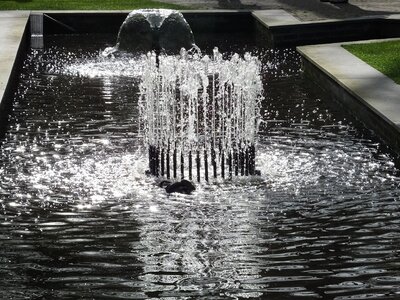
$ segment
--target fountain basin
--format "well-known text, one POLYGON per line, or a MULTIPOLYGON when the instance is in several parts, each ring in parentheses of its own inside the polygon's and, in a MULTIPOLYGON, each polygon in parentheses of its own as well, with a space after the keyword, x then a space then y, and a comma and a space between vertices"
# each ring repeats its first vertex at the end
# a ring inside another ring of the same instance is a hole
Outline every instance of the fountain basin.
MULTIPOLYGON (((192 195, 169 195, 143 174, 147 166, 145 157, 137 155, 137 86, 131 69, 114 68, 111 73, 98 68, 97 53, 104 47, 115 43, 114 38, 99 35, 94 37, 82 35, 44 35, 44 50, 29 50, 21 71, 5 137, 1 146, 0 226, 1 254, 0 298, 139 298, 259 299, 270 297, 298 299, 324 297, 359 298, 398 295, 398 233, 400 181, 393 159, 375 136, 327 97, 305 77, 300 67, 300 56, 292 49, 258 49, 263 65, 263 76, 266 92, 261 111, 265 121, 259 134, 257 164, 263 173, 260 177, 197 185, 192 195), (89 77, 94 71, 103 73, 89 77)), ((221 50, 244 52, 257 46, 258 37, 245 31, 238 34, 214 33, 199 39, 203 49, 210 51, 217 41, 221 50)), ((115 66, 134 65, 134 61, 126 60, 115 66)))

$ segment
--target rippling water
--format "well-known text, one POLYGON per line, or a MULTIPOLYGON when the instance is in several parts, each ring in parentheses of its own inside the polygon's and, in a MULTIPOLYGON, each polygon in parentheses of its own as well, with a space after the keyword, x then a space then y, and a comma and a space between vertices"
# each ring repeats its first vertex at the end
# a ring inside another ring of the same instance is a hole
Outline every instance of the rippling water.
POLYGON ((106 70, 96 54, 105 47, 106 41, 77 37, 71 45, 61 36, 43 52, 32 51, 25 61, 8 126, 8 131, 0 146, 0 299, 400 299, 400 178, 392 158, 368 131, 324 99, 318 89, 303 78, 298 57, 293 50, 261 50, 265 83, 264 123, 258 144, 257 165, 263 176, 201 185, 193 195, 168 195, 155 185, 154 179, 144 176, 147 160, 142 156, 137 134, 136 72, 141 72, 134 57, 108 60, 106 70))

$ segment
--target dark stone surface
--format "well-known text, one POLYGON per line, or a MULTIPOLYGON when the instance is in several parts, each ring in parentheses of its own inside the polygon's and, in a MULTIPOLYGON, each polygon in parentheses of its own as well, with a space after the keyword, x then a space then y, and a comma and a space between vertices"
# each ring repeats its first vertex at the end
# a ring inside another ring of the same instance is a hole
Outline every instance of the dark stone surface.
POLYGON ((321 22, 315 23, 307 23, 290 25, 276 26, 272 26, 268 28, 271 37, 270 39, 273 46, 293 46, 317 44, 350 41, 372 39, 380 38, 382 22, 378 19, 356 19, 354 20, 321 22))
POLYGON ((117 35, 120 27, 122 23, 128 14, 127 13, 109 12, 111 13, 103 12, 77 12, 73 13, 63 12, 52 12, 50 13, 44 13, 43 28, 44 26, 44 35, 49 34, 90 33, 108 33, 117 35))
POLYGON ((193 183, 187 180, 183 179, 182 181, 176 182, 173 183, 167 186, 166 187, 165 189, 167 193, 173 193, 190 194, 196 189, 193 183))
MULTIPOLYGON (((260 38, 273 46, 291 46, 357 40, 396 37, 400 37, 400 20, 376 17, 372 18, 345 20, 336 22, 330 21, 312 23, 294 24, 283 26, 271 26, 267 27, 253 17, 249 11, 225 12, 211 12, 184 12, 183 14, 192 29, 196 40, 205 35, 220 33, 241 32, 260 38)), ((128 13, 95 13, 91 12, 85 13, 68 13, 57 12, 44 14, 44 34, 84 33, 112 33, 116 35, 128 13)), ((170 35, 171 30, 168 24, 162 31, 170 35)))
MULTIPOLYGON (((74 13, 60 12, 50 12, 44 14, 44 34, 57 34, 80 33, 111 33, 117 35, 121 25, 129 14, 122 12, 78 12, 74 13)), ((254 19, 249 11, 221 12, 197 12, 191 11, 182 13, 184 17, 189 24, 195 36, 199 33, 205 32, 209 34, 213 33, 245 31, 250 33, 253 29, 254 19)))

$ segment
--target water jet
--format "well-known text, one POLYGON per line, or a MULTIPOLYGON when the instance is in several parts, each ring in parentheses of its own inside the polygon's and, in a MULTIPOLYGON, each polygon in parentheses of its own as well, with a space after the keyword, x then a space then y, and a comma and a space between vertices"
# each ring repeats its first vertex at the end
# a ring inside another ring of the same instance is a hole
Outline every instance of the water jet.
POLYGON ((242 60, 237 53, 229 60, 224 60, 216 47, 212 56, 197 54, 189 54, 183 49, 180 56, 161 56, 157 59, 154 53, 147 56, 140 86, 141 96, 139 104, 142 130, 149 154, 149 167, 151 175, 193 180, 195 178, 199 183, 202 176, 206 182, 211 178, 255 175, 255 145, 258 126, 260 105, 262 98, 262 84, 260 74, 261 62, 247 52, 242 60))
POLYGON ((117 51, 127 51, 136 53, 149 52, 141 61, 143 68, 141 76, 139 109, 141 125, 140 130, 143 135, 149 158, 149 174, 156 176, 194 180, 194 176, 199 183, 202 176, 207 183, 211 178, 255 175, 255 139, 258 128, 260 104, 262 100, 261 63, 256 57, 247 52, 242 59, 238 54, 234 54, 230 60, 225 60, 216 47, 213 51, 212 56, 202 55, 200 49, 195 45, 192 31, 182 14, 177 11, 158 9, 156 10, 137 10, 130 13, 120 27, 116 47, 108 48, 102 53, 106 56, 112 55, 117 51), (179 50, 179 55, 165 55, 179 50), (160 53, 159 48, 165 53, 160 53))

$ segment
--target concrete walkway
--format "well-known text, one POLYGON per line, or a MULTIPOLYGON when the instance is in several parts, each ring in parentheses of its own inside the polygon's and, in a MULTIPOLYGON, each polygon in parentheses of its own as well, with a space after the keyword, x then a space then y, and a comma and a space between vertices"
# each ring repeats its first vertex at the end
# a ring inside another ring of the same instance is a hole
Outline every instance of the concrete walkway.
POLYGON ((333 4, 329 2, 322 2, 319 0, 162 0, 160 1, 176 4, 187 5, 192 8, 203 9, 235 9, 254 10, 277 9, 283 9, 295 16, 297 18, 304 21, 312 21, 328 19, 338 19, 353 18, 365 16, 382 15, 386 15, 400 13, 400 0, 350 0, 345 4, 333 4))

